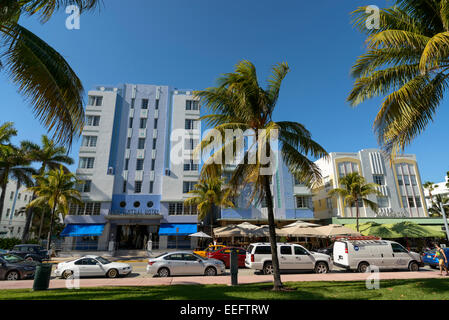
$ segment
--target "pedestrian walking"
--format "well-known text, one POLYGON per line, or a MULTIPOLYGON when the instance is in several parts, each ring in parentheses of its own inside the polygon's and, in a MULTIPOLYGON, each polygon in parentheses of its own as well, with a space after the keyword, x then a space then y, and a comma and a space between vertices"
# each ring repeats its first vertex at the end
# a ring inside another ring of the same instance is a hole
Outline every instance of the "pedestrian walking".
POLYGON ((149 241, 148 239, 147 246, 148 256, 151 257, 152 253, 152 240, 150 235, 149 241))
POLYGON ((444 268, 446 272, 446 277, 447 275, 448 277, 449 273, 447 266, 446 267, 447 262, 447 258, 443 249, 438 246, 438 244, 435 244, 436 253, 435 254, 436 258, 438 259, 440 271, 440 275, 442 275, 443 268, 444 268))

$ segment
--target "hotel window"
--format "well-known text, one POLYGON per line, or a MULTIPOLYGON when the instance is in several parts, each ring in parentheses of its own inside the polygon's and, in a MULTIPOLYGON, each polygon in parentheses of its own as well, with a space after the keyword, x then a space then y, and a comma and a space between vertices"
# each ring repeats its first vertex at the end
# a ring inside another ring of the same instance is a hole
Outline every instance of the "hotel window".
POLYGON ((155 110, 158 110, 159 108, 159 99, 156 99, 155 102, 155 110))
POLYGON ((402 175, 401 177, 399 174, 398 179, 398 185, 401 186, 403 185, 402 175))
POLYGON ((404 183, 406 186, 410 185, 410 180, 408 175, 403 175, 404 183))
MULTIPOLYGON (((363 208, 363 201, 362 199, 358 199, 357 204, 357 205, 359 208, 363 208)), ((351 204, 351 207, 355 208, 356 207, 356 203, 354 200, 351 204)))
POLYGON ((416 175, 410 175, 411 185, 416 186, 417 186, 417 184, 416 175))
POLYGON ((155 159, 152 159, 151 164, 151 171, 154 171, 155 169, 155 159))
POLYGON ((135 106, 135 98, 132 98, 131 101, 131 108, 132 110, 135 106))
POLYGON ((6 212, 6 217, 10 217, 9 216, 11 209, 8 208, 6 212))
POLYGON ((133 118, 129 118, 129 128, 132 128, 133 126, 133 118))
POLYGON ((195 161, 191 160, 189 161, 184 163, 184 171, 198 171, 199 165, 193 162, 195 161))
POLYGON ((409 207, 414 208, 415 206, 414 197, 410 196, 409 195, 408 200, 409 207))
POLYGON ((130 149, 131 145, 131 138, 127 138, 127 147, 126 145, 127 149, 130 149))
POLYGON ((158 125, 158 119, 154 119, 154 129, 157 129, 158 125))
POLYGON ((83 136, 82 145, 82 146, 87 147, 96 147, 97 141, 97 136, 83 136))
POLYGON ((17 199, 20 200, 21 198, 21 193, 18 193, 18 195, 17 199))
POLYGON ((184 181, 183 184, 183 193, 187 193, 192 190, 193 190, 196 183, 197 182, 191 181, 184 181))
POLYGON ((24 201, 28 200, 27 199, 27 195, 24 196, 24 201))
POLYGON ((139 138, 138 141, 138 149, 144 149, 145 147, 145 138, 139 138))
POLYGON ((326 200, 326 204, 328 209, 333 209, 332 200, 332 198, 327 198, 326 200))
POLYGON ((141 118, 140 121, 140 129, 145 129, 147 124, 147 119, 145 118, 141 118))
POLYGON ((94 162, 95 158, 91 157, 80 157, 79 168, 86 169, 92 169, 94 166, 94 162))
POLYGON ((373 175, 373 179, 375 184, 377 184, 381 186, 384 185, 384 176, 382 175, 373 175))
POLYGON ((86 125, 89 126, 99 126, 100 118, 100 116, 93 116, 90 115, 86 116, 86 125))
POLYGON ((296 208, 308 208, 309 197, 303 196, 296 196, 296 208))
POLYGON ((90 192, 91 190, 91 180, 85 180, 81 185, 80 192, 90 192))
POLYGON ((103 97, 101 96, 89 96, 89 100, 88 104, 91 106, 100 106, 102 105, 103 97))
POLYGON ((155 138, 154 137, 153 142, 152 149, 155 150, 156 149, 156 145, 157 139, 155 138))
POLYGON ((128 170, 129 166, 129 159, 125 159, 125 164, 124 169, 125 171, 128 170))
POLYGON ((142 103, 141 108, 144 109, 148 109, 148 104, 149 100, 147 99, 142 99, 142 103))
POLYGON ((422 206, 422 204, 419 196, 415 197, 416 206, 417 208, 421 208, 422 206))
POLYGON ((339 163, 338 167, 339 171, 339 176, 340 178, 345 176, 349 174, 349 173, 358 172, 358 164, 353 162, 347 161, 349 162, 345 162, 339 163))
POLYGON ((136 164, 136 170, 138 171, 143 170, 143 168, 144 160, 142 159, 137 159, 136 164))
POLYGON ((185 119, 185 128, 186 130, 190 130, 194 128, 194 120, 192 119, 185 119))
POLYGON ((149 187, 149 193, 152 194, 153 193, 154 183, 155 182, 151 181, 149 187))
POLYGON ((378 196, 377 199, 377 203, 379 208, 388 208, 389 206, 389 201, 388 197, 378 196))
POLYGON ((12 200, 14 196, 14 192, 12 191, 11 190, 10 196, 10 200, 12 200))
POLYGON ((185 150, 194 150, 198 142, 196 140, 192 139, 185 139, 185 150))
POLYGON ((199 110, 199 101, 190 100, 186 100, 186 110, 199 110))
POLYGON ((142 183, 142 181, 135 181, 135 184, 134 193, 141 193, 142 183))

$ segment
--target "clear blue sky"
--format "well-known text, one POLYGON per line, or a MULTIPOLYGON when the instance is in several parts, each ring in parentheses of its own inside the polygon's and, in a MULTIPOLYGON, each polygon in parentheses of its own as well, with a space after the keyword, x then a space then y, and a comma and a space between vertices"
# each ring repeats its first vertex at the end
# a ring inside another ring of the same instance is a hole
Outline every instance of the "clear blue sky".
MULTIPOLYGON (((21 22, 63 54, 80 77, 87 91, 97 85, 116 85, 122 83, 142 83, 168 85, 180 88, 200 89, 214 85, 220 73, 231 72, 238 61, 248 59, 256 65, 261 80, 266 78, 272 65, 286 60, 292 68, 282 87, 275 120, 290 120, 302 123, 311 131, 314 138, 329 151, 354 152, 364 148, 378 147, 372 128, 372 124, 382 99, 371 100, 354 109, 345 101, 353 82, 349 72, 357 56, 364 52, 364 37, 352 27, 349 13, 360 5, 374 4, 374 1, 342 1, 254 0, 234 1, 200 0, 189 1, 181 0, 105 0, 100 12, 88 13, 81 16, 81 29, 69 31, 65 27, 66 14, 62 10, 43 26, 34 18, 23 18, 21 22)), ((446 144, 449 139, 447 127, 449 112, 443 104, 435 121, 405 152, 417 154, 422 180, 442 181, 448 168, 449 149, 446 144)), ((28 106, 4 74, 0 72, 2 107, 1 122, 14 121, 19 133, 14 142, 27 139, 37 142, 46 131, 33 117, 28 106)), ((77 160, 79 141, 74 144, 71 155, 77 160)), ((375 4, 383 8, 393 1, 377 0, 375 4)))

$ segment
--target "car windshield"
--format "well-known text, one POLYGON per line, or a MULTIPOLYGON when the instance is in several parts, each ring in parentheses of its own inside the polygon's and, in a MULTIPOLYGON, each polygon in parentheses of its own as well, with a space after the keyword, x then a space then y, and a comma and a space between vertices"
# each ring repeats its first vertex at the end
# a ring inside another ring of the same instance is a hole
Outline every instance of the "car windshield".
POLYGON ((16 263, 24 261, 24 259, 18 256, 11 254, 3 254, 5 255, 1 255, 1 259, 2 258, 8 262, 11 263, 16 263))
POLYGON ((105 265, 111 263, 110 261, 100 256, 99 256, 95 258, 97 259, 95 260, 98 260, 101 264, 105 265))

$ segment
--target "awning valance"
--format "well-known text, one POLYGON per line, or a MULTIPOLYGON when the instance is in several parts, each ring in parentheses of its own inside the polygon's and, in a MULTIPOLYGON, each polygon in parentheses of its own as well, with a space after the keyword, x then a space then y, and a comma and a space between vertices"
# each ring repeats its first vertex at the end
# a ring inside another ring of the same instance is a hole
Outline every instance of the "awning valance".
POLYGON ((100 236, 103 232, 105 224, 68 224, 65 228, 61 233, 60 236, 65 237, 71 237, 92 236, 100 236))
POLYGON ((186 236, 197 232, 197 224, 161 224, 160 227, 159 231, 159 235, 163 235, 167 236, 172 235, 186 236))

